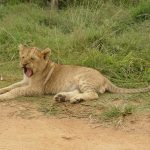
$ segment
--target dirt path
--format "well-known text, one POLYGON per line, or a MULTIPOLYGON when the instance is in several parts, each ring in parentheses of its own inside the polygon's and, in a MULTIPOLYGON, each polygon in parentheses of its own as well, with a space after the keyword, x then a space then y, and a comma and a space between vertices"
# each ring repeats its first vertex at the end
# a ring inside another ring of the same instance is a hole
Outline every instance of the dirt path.
POLYGON ((15 102, 8 105, 8 103, 0 103, 0 150, 150 150, 150 132, 148 132, 150 127, 146 126, 146 130, 142 130, 142 132, 129 132, 121 130, 117 130, 108 128, 105 128, 100 126, 95 129, 96 125, 90 124, 87 120, 69 119, 46 118, 39 113, 32 109, 28 107, 28 114, 26 108, 26 103, 23 107, 19 105, 15 102))

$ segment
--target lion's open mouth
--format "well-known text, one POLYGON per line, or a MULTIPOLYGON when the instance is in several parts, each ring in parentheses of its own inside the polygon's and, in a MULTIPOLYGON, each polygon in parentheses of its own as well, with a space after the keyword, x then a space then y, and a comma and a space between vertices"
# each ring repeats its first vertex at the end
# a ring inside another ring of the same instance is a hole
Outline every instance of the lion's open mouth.
POLYGON ((24 68, 24 72, 27 77, 31 77, 33 74, 33 73, 32 69, 24 67, 23 70, 24 68))

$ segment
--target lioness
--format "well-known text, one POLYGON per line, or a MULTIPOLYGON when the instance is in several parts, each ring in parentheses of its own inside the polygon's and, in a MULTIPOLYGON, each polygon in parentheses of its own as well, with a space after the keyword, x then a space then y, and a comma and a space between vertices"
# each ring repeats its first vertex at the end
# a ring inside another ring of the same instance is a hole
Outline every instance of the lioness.
POLYGON ((138 89, 130 89, 120 88, 114 85, 105 77, 101 73, 94 69, 85 67, 68 65, 62 65, 52 62, 49 58, 51 51, 49 48, 39 51, 38 48, 32 47, 33 48, 22 45, 19 45, 20 63, 23 69, 24 73, 24 77, 22 81, 9 86, 5 88, 0 89, 0 100, 5 100, 12 99, 19 96, 28 96, 48 94, 55 94, 54 99, 59 102, 70 101, 70 103, 76 103, 84 100, 88 100, 97 99, 99 93, 101 94, 107 91, 115 93, 127 93, 150 92, 150 86, 146 88, 138 89))

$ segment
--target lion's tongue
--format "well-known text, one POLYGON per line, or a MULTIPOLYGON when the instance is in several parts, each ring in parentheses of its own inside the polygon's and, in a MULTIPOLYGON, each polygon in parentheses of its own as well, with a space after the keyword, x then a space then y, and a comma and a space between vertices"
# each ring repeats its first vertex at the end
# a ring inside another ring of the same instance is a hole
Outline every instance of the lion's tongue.
POLYGON ((27 77, 31 77, 33 73, 31 69, 27 68, 25 73, 27 77))

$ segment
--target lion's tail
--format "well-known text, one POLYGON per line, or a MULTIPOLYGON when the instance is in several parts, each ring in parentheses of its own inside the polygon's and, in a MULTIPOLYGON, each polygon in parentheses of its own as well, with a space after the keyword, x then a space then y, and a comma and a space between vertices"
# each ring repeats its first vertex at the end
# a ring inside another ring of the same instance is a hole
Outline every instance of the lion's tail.
POLYGON ((106 90, 113 93, 139 93, 150 92, 150 86, 149 86, 145 88, 133 89, 121 88, 116 86, 109 81, 108 82, 106 90))

